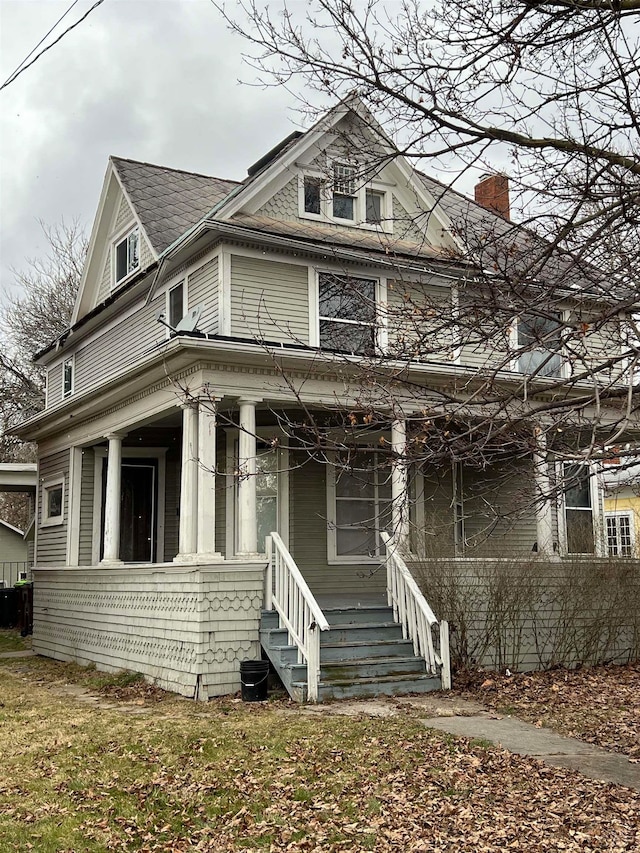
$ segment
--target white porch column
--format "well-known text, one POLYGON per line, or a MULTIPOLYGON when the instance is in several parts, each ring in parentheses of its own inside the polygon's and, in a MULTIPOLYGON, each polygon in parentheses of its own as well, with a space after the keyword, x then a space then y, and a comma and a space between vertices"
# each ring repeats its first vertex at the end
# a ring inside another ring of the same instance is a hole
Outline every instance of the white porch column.
POLYGON ((548 556, 553 556, 553 522, 552 505, 550 497, 550 484, 547 455, 546 434, 537 426, 534 431, 535 449, 533 456, 534 482, 535 488, 536 527, 537 545, 538 553, 548 556))
POLYGON ((120 543, 121 477, 122 447, 123 434, 112 434, 105 436, 108 440, 107 475, 105 503, 105 519, 102 564, 117 564, 121 563, 119 551, 120 543))
POLYGON ((208 399, 200 401, 198 413, 198 457, 197 480, 197 550, 199 562, 207 562, 211 560, 222 560, 222 555, 215 549, 215 496, 216 474, 216 412, 215 403, 208 399))
POLYGON ((174 558, 174 562, 193 561, 197 548, 198 496, 198 416, 197 404, 190 403, 182 405, 183 413, 182 451, 180 498, 179 536, 179 554, 174 558))
POLYGON ((392 505, 392 533, 400 550, 406 550, 408 546, 409 520, 408 471, 407 455, 406 420, 397 419, 392 422, 391 431, 391 446, 393 454, 391 481, 392 505))
POLYGON ((251 555, 257 552, 256 478, 256 400, 246 399, 239 399, 239 442, 237 491, 238 555, 251 555))

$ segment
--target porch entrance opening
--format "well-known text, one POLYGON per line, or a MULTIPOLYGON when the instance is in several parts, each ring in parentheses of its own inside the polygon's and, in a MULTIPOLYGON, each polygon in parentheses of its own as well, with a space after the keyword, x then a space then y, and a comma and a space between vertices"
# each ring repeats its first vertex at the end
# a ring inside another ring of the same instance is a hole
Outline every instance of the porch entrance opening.
MULTIPOLYGON (((119 552, 121 560, 126 563, 154 562, 156 558, 157 522, 157 460, 141 459, 126 459, 121 467, 120 544, 119 552)), ((101 539, 104 540, 104 513, 106 489, 106 478, 107 466, 103 466, 102 479, 102 506, 101 539)), ((103 558, 103 544, 99 557, 103 558)))

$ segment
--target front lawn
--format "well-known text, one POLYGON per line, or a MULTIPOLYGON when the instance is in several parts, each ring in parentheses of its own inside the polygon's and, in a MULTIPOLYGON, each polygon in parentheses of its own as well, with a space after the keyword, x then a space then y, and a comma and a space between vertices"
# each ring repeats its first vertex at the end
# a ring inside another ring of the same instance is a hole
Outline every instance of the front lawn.
POLYGON ((640 797, 626 788, 606 785, 477 743, 426 730, 416 709, 407 709, 388 719, 311 714, 285 700, 248 705, 229 698, 201 705, 137 685, 129 676, 111 679, 88 671, 86 678, 100 678, 103 697, 91 704, 69 695, 67 683, 79 670, 36 659, 3 662, 0 672, 0 847, 1 851, 144 851, 224 853, 253 850, 331 853, 339 851, 505 851, 636 851, 640 845, 640 797))

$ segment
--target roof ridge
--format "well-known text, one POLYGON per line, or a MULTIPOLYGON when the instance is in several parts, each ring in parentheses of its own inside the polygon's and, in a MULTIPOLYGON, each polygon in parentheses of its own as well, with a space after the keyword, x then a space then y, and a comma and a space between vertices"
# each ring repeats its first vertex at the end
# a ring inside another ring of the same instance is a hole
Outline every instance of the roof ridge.
POLYGON ((110 155, 111 161, 120 161, 167 171, 175 172, 191 176, 206 178, 205 179, 222 181, 226 183, 232 183, 238 185, 244 182, 228 178, 223 178, 216 176, 162 165, 151 163, 147 161, 140 161, 130 158, 126 158, 115 155, 110 155))

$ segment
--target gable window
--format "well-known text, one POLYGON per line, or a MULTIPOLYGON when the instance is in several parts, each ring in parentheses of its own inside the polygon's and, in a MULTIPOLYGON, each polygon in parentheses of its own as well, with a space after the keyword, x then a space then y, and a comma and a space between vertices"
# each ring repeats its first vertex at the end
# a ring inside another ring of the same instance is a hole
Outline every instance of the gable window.
POLYGON ((64 475, 61 475, 44 482, 43 487, 43 498, 41 526, 50 526, 62 524, 64 520, 64 485, 65 487, 64 475))
POLYGON ((518 372, 547 377, 560 377, 562 372, 562 357, 561 353, 562 343, 562 324, 560 316, 541 316, 524 313, 517 318, 517 338, 516 343, 519 353, 516 364, 516 368, 518 372))
POLYGON ((321 200, 322 182, 321 178, 308 175, 304 177, 304 212, 316 215, 321 215, 321 200))
POLYGON ((382 223, 383 217, 384 198, 385 193, 371 189, 367 189, 365 194, 366 210, 366 223, 378 225, 382 223))
POLYGON ((169 325, 174 329, 176 328, 184 316, 184 286, 182 281, 180 283, 169 289, 167 296, 167 313, 169 325))
POLYGON ((333 216, 340 219, 355 220, 356 196, 356 171, 354 167, 336 163, 334 167, 333 208, 333 216))
POLYGON ((595 553, 594 516, 591 485, 592 474, 587 464, 577 464, 564 464, 563 469, 565 486, 564 499, 564 505, 567 553, 572 554, 595 553))
POLYGON ((115 283, 117 284, 124 279, 131 273, 139 268, 139 233, 136 227, 122 239, 115 244, 115 283))
POLYGON ((384 465, 384 457, 374 452, 359 452, 351 459, 337 459, 331 470, 331 485, 329 513, 333 516, 329 538, 330 548, 329 559, 340 562, 356 561, 368 558, 379 557, 382 553, 382 545, 379 534, 383 531, 388 531, 391 525, 391 478, 390 469, 384 465))
POLYGON ((74 377, 74 360, 72 356, 64 361, 63 366, 63 397, 69 397, 73 393, 74 377))
POLYGON ((376 280, 353 277, 328 273, 319 273, 318 284, 319 346, 324 349, 350 353, 371 355, 375 353, 376 337, 376 280))
POLYGON ((633 556, 634 552, 634 535, 633 524, 631 513, 607 513, 605 517, 606 526, 607 552, 609 556, 619 556, 626 557, 633 556))

